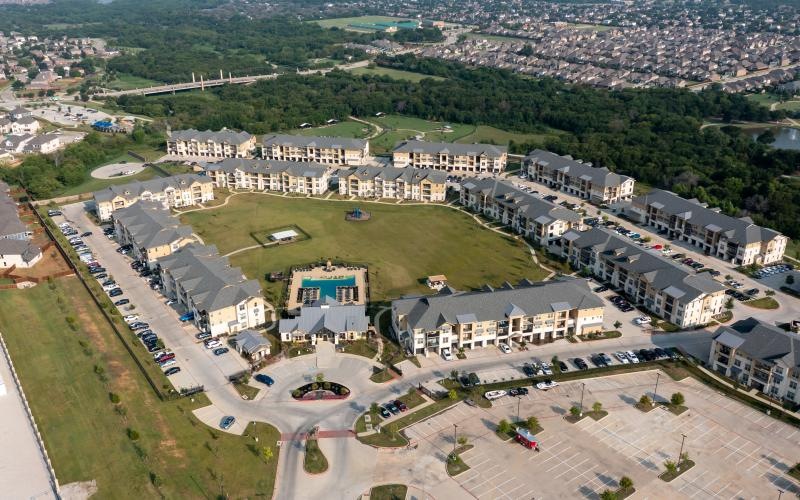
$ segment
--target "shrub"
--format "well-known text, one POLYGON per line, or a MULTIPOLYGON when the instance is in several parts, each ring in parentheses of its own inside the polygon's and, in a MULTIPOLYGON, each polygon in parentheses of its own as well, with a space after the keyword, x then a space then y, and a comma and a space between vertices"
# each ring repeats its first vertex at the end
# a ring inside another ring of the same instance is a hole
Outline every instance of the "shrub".
POLYGON ((603 500, 616 500, 618 499, 618 495, 616 493, 609 490, 604 490, 600 495, 600 499, 603 500))
POLYGON ((457 393, 455 389, 451 389, 448 393, 448 398, 453 401, 457 399, 458 397, 457 393))
POLYGON ((527 424, 529 429, 532 430, 538 427, 539 427, 539 423, 538 418, 534 416, 530 416, 527 420, 527 424))
POLYGON ((109 397, 110 401, 114 404, 116 404, 120 403, 120 398, 118 394, 111 392, 109 393, 109 397))
POLYGON ((643 394, 639 400, 639 404, 642 405, 651 405, 652 403, 651 399, 645 394, 644 396, 643 394))
POLYGON ((664 465, 668 473, 674 474, 677 470, 677 465, 674 461, 670 460, 664 461, 664 465))
POLYGON ((128 428, 126 432, 128 437, 131 441, 137 441, 140 437, 139 433, 135 430, 130 428, 128 428))
POLYGON ((675 392, 677 393, 672 394, 670 401, 673 406, 680 406, 684 404, 685 400, 685 398, 683 394, 679 392, 675 392))
POLYGON ((622 476, 619 481, 619 484, 620 488, 627 490, 633 487, 633 482, 631 478, 627 476, 622 476))
POLYGON ((569 411, 572 416, 576 417, 580 416, 581 412, 581 410, 576 406, 572 406, 569 411))
POLYGON ((509 422, 505 419, 503 419, 499 421, 497 431, 504 434, 511 432, 511 426, 509 422))
POLYGON ((593 404, 592 408, 595 413, 600 412, 602 409, 602 403, 598 401, 593 404))

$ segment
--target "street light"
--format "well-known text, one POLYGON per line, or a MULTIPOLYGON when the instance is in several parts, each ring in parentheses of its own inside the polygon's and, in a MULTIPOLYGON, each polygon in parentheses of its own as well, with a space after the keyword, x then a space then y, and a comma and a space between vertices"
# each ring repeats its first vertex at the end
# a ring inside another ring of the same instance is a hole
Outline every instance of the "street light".
POLYGON ((453 455, 455 456, 457 441, 457 429, 458 425, 454 423, 454 438, 453 451, 453 455))
POLYGON ((653 394, 653 398, 651 402, 651 406, 654 406, 656 402, 658 384, 660 376, 660 372, 657 372, 657 377, 653 394))
POLYGON ((682 441, 677 463, 678 467, 680 467, 681 462, 682 452, 684 445, 685 440, 687 436, 684 434, 682 434, 682 441))
POLYGON ((579 416, 582 417, 583 415, 583 403, 584 399, 585 383, 582 383, 582 389, 580 405, 580 412, 579 416))
POLYGON ((520 420, 520 411, 521 395, 517 395, 518 402, 517 415, 517 422, 521 421, 520 420))

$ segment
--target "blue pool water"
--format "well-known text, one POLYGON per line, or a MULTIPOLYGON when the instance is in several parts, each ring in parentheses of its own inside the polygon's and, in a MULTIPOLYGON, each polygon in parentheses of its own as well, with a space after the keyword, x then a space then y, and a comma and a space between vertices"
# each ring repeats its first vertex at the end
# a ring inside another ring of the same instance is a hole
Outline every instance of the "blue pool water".
POLYGON ((342 286, 355 286, 356 282, 355 275, 342 278, 334 279, 325 279, 303 278, 302 283, 302 288, 320 288, 320 299, 326 296, 328 297, 336 299, 336 288, 342 286))

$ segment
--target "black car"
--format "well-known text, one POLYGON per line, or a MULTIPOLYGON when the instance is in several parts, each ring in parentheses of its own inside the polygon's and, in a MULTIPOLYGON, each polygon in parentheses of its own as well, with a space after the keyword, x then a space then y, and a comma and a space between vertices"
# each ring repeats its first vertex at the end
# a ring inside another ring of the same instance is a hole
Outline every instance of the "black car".
POLYGON ((525 363, 522 368, 523 372, 524 373, 526 377, 534 377, 535 375, 535 371, 531 365, 527 363, 525 363))
POLYGON ((752 288, 752 289, 747 290, 746 289, 745 294, 749 296, 753 296, 757 295, 760 291, 760 290, 756 288, 752 288))
POLYGON ((117 288, 112 290, 109 293, 109 297, 115 297, 123 294, 123 292, 121 289, 117 288))
POLYGON ((114 303, 115 306, 120 306, 125 305, 130 303, 130 300, 126 298, 125 299, 121 299, 115 302, 114 303))
POLYGON ((655 360, 655 356, 650 350, 646 349, 640 349, 637 354, 641 361, 645 361, 647 362, 655 360))
POLYGON ((95 279, 99 280, 107 278, 109 276, 105 273, 102 273, 94 275, 95 279))
POLYGON ((513 387, 515 388, 510 388, 508 391, 508 395, 513 397, 516 396, 520 396, 527 395, 528 393, 528 389, 523 387, 513 387))
POLYGON ((653 351, 657 359, 658 358, 659 359, 668 357, 668 353, 663 349, 659 347, 656 347, 653 351))
POLYGON ((384 419, 391 417, 391 413, 385 408, 383 406, 379 406, 379 410, 380 416, 384 419))
POLYGON ((607 286, 603 285, 596 288, 594 290, 595 293, 601 293, 607 291, 608 291, 609 288, 607 286))
POLYGON ((560 371, 562 372, 566 372, 569 370, 568 366, 565 362, 561 361, 558 362, 558 363, 560 371))
POLYGON ((91 231, 87 231, 81 234, 81 238, 91 236, 93 233, 91 231))
POLYGON ((588 364, 581 358, 575 358, 574 357, 573 362, 580 370, 587 370, 588 368, 588 364))
POLYGON ((172 367, 168 369, 163 373, 167 376, 170 376, 180 372, 181 371, 180 367, 172 367))
POLYGON ((98 274, 106 272, 106 268, 102 267, 93 267, 89 269, 90 274, 98 274))
POLYGON ((604 367, 608 366, 608 365, 603 357, 599 355, 593 355, 591 358, 592 363, 596 366, 599 367, 604 367))

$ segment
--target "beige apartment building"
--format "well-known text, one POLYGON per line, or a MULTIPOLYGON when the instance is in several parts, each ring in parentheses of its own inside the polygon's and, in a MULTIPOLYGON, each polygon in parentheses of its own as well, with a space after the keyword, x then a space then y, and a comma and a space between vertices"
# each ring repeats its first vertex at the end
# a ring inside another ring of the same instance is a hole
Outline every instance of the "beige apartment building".
POLYGON ((630 200, 633 195, 635 182, 633 178, 615 173, 604 167, 600 168, 592 166, 592 164, 573 159, 569 156, 562 156, 546 151, 537 149, 527 155, 523 161, 523 168, 529 179, 555 189, 587 200, 598 205, 630 200))
POLYGON ((132 257, 136 260, 144 262, 150 267, 155 267, 157 259, 170 255, 182 247, 195 241, 192 235, 192 227, 181 225, 178 219, 159 203, 151 201, 140 201, 128 207, 117 210, 113 214, 114 225, 118 244, 123 245, 132 244, 132 257))
POLYGON ((256 149, 256 137, 246 132, 237 132, 225 129, 218 131, 200 131, 192 129, 172 131, 167 138, 167 154, 187 158, 243 158, 252 156, 256 149))
POLYGON ((578 213, 543 199, 535 195, 524 192, 507 183, 490 178, 466 178, 461 181, 460 200, 462 205, 474 211, 479 212, 494 220, 499 221, 538 244, 545 246, 558 239, 567 231, 581 228, 582 217, 578 213))
POLYGON ((158 178, 146 181, 136 181, 126 184, 110 186, 94 193, 95 210, 99 219, 104 222, 110 220, 114 211, 127 207, 139 201, 154 201, 160 203, 165 208, 179 208, 192 206, 214 199, 213 182, 209 177, 195 174, 181 174, 164 178, 158 178))
POLYGON ((249 328, 255 328, 266 323, 266 307, 258 280, 248 280, 243 274, 240 268, 231 267, 226 257, 219 256, 215 246, 196 245, 192 244, 184 247, 168 256, 158 260, 158 269, 164 287, 163 294, 171 299, 175 299, 180 307, 193 314, 193 322, 201 331, 210 333, 214 336, 236 333, 249 328))
POLYGON ((408 140, 399 143, 393 150, 393 166, 398 167, 411 167, 446 171, 454 175, 499 174, 505 170, 507 161, 507 147, 485 144, 436 143, 413 140, 408 140))
POLYGON ((273 134, 263 136, 259 145, 262 159, 270 160, 301 162, 311 162, 326 165, 342 166, 363 165, 369 160, 369 144, 368 140, 336 137, 326 137, 273 134))
POLYGON ((655 251, 647 250, 605 229, 595 228, 585 232, 571 231, 565 234, 562 239, 563 256, 567 258, 574 269, 587 269, 601 281, 621 290, 635 304, 641 305, 654 314, 682 328, 709 324, 714 316, 722 312, 725 300, 725 287, 705 274, 695 274, 687 271, 655 251))
POLYGON ((392 302, 392 329, 400 345, 416 354, 441 353, 442 348, 468 349, 513 342, 551 340, 571 335, 582 335, 603 330, 604 304, 589 288, 585 280, 568 278, 563 280, 536 283, 525 280, 514 286, 508 283, 497 289, 487 286, 477 292, 458 292, 447 286, 436 295, 401 298, 392 302))
POLYGON ((371 167, 362 166, 339 171, 339 194, 346 196, 354 196, 362 198, 391 199, 438 202, 443 202, 446 198, 446 174, 442 172, 408 167, 401 168, 389 167, 371 167))
POLYGON ((234 158, 214 163, 207 163, 202 166, 208 177, 212 179, 215 187, 221 188, 283 192, 316 195, 324 194, 328 189, 330 167, 316 163, 234 158))
POLYGON ((749 217, 735 218, 724 214, 718 209, 713 209, 695 199, 687 200, 669 191, 654 189, 648 194, 634 198, 628 213, 638 222, 657 228, 659 232, 669 237, 691 244, 707 254, 737 265, 748 265, 753 264, 764 265, 782 261, 788 241, 787 237, 774 230, 756 225, 749 217))

